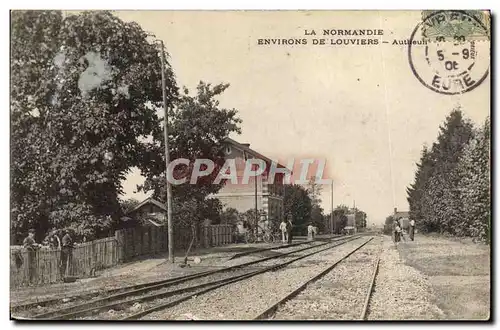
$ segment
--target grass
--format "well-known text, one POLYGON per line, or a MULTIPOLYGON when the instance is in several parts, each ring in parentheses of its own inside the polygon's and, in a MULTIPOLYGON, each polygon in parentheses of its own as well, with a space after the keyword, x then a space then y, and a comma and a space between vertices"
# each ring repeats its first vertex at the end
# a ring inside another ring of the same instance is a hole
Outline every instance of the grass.
POLYGON ((447 320, 487 320, 490 316, 490 253, 488 248, 481 248, 477 244, 435 236, 429 237, 421 236, 416 244, 402 244, 398 249, 406 264, 415 268, 428 277, 434 291, 437 305, 445 312, 447 320))

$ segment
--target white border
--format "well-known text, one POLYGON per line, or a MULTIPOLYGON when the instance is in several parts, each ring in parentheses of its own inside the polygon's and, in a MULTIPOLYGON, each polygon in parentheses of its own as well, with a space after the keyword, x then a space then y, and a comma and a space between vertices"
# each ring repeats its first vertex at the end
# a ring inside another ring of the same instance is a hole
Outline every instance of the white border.
MULTIPOLYGON (((493 35, 498 35, 498 25, 499 1, 486 1, 482 0, 470 1, 461 0, 449 1, 423 0, 408 2, 393 1, 375 2, 354 0, 338 2, 334 4, 329 1, 319 0, 295 1, 287 1, 281 2, 265 0, 241 1, 182 1, 171 3, 147 0, 135 1, 124 0, 111 2, 91 0, 79 3, 64 1, 45 1, 41 2, 20 0, 10 4, 2 2, 2 31, 2 41, 0 75, 4 86, 1 90, 1 98, 4 109, 1 113, 0 130, 5 137, 0 141, 2 160, 0 164, 2 173, 0 187, 4 226, 8 225, 10 216, 9 167, 9 71, 9 9, 63 9, 70 10, 93 9, 115 9, 165 10, 169 9, 180 10, 185 9, 189 10, 200 9, 204 10, 217 9, 257 10, 262 9, 270 10, 274 9, 291 10, 302 9, 306 10, 323 9, 348 10, 346 9, 383 10, 458 9, 491 9, 495 19, 495 30, 493 35)), ((9 260, 8 250, 5 246, 1 263, 4 269, 2 285, 3 295, 1 310, 7 313, 9 302, 9 260)), ((313 327, 328 327, 357 328, 361 325, 353 324, 314 324, 313 327)), ((295 327, 306 327, 312 324, 285 324, 272 326, 287 328, 291 325, 295 327)), ((9 242, 8 228, 1 231, 4 239, 0 241, 9 242)), ((7 327, 13 327, 14 323, 3 316, 2 321, 8 323, 7 327)), ((117 326, 103 323, 96 327, 106 329, 111 326, 117 326)), ((454 327, 470 327, 470 324, 454 324, 454 327)), ((491 93, 498 95, 498 84, 494 84, 495 88, 491 93)), ((496 224, 493 236, 496 237, 500 224, 496 224)), ((495 72, 492 72, 492 77, 497 77, 498 67, 497 63, 495 72)), ((231 324, 228 326, 246 327, 247 325, 231 324)), ((174 323, 161 326, 178 327, 174 323)), ((419 327, 432 326, 423 324, 411 326, 419 327)), ((204 325, 208 327, 219 327, 220 323, 216 325, 204 325)), ((391 326, 391 324, 376 325, 382 327, 391 326)), ((495 55, 499 52, 495 42, 495 55)), ((39 324, 46 327, 52 326, 52 324, 39 324)), ((498 117, 494 124, 498 129, 498 117)), ((70 324, 65 324, 61 326, 73 326, 70 324)))

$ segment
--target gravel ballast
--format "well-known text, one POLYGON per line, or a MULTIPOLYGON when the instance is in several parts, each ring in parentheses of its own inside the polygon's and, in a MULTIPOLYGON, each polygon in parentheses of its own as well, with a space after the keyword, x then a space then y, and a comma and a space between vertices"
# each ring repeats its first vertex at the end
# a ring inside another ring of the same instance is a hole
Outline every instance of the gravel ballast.
POLYGON ((368 320, 433 320, 442 319, 444 316, 444 312, 435 305, 435 298, 428 279, 418 271, 411 267, 406 265, 400 257, 396 247, 390 237, 385 236, 383 244, 383 252, 379 267, 378 275, 376 279, 374 292, 371 300, 368 317, 368 320))
POLYGON ((381 250, 382 238, 376 237, 366 245, 343 261, 317 281, 312 283, 303 291, 295 297, 279 307, 275 315, 269 318, 279 320, 354 320, 359 319, 363 309, 365 298, 368 292, 376 260, 381 250))
POLYGON ((171 308, 146 315, 143 319, 151 320, 180 319, 227 320, 244 320, 253 319, 270 306, 278 301, 309 279, 367 240, 367 238, 362 238, 344 244, 334 248, 300 260, 279 271, 264 273, 242 281, 228 285, 184 302, 171 308))

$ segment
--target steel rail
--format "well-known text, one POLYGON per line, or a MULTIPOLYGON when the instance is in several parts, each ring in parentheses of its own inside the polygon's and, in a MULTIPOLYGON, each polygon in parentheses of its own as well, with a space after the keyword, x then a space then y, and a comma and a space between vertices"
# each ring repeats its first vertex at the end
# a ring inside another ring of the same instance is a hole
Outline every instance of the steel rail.
MULTIPOLYGON (((106 306, 108 302, 126 297, 131 295, 135 295, 145 293, 149 291, 165 288, 191 280, 237 269, 245 267, 262 262, 278 258, 285 257, 291 254, 330 244, 335 242, 342 241, 340 238, 326 243, 316 245, 274 256, 268 257, 242 264, 215 270, 208 271, 164 280, 151 282, 114 289, 104 292, 109 294, 117 291, 121 291, 115 294, 94 300, 87 301, 83 303, 61 309, 46 312, 32 316, 32 319, 51 319, 56 318, 60 315, 72 314, 81 311, 94 310, 106 306)), ((78 298, 87 297, 93 293, 88 293, 78 296, 73 296, 73 298, 78 298)), ((347 242, 351 239, 357 239, 358 237, 342 239, 347 242)), ((61 298, 57 299, 49 300, 53 302, 61 301, 61 298)))
POLYGON ((248 274, 237 277, 238 278, 227 279, 220 283, 202 290, 198 291, 186 296, 170 302, 156 305, 151 308, 144 310, 121 319, 122 320, 136 320, 146 315, 159 310, 168 308, 174 306, 195 296, 198 296, 207 293, 223 286, 225 286, 266 272, 273 271, 284 268, 294 262, 339 246, 349 242, 357 239, 361 237, 356 237, 351 239, 342 241, 335 245, 327 247, 322 249, 293 259, 278 265, 274 265, 248 274))
POLYGON ((321 238, 317 239, 314 241, 306 241, 294 243, 286 245, 282 245, 271 247, 263 248, 237 253, 230 257, 228 260, 232 260, 241 257, 257 253, 273 250, 277 250, 291 247, 296 246, 313 243, 313 242, 318 241, 333 240, 334 238, 338 238, 338 235, 327 238, 321 238))
POLYGON ((267 318, 271 315, 275 313, 279 306, 292 299, 296 296, 302 291, 310 284, 316 281, 325 275, 329 272, 340 263, 346 259, 354 253, 374 239, 372 237, 351 251, 346 255, 310 279, 305 282, 296 289, 268 308, 260 314, 255 317, 254 320, 261 320, 267 318))
POLYGON ((370 284, 365 300, 362 312, 360 318, 362 320, 366 320, 367 318, 369 308, 370 300, 374 290, 375 285, 376 277, 378 273, 379 267, 382 251, 379 254, 377 259, 375 263, 375 267, 372 276, 370 284))

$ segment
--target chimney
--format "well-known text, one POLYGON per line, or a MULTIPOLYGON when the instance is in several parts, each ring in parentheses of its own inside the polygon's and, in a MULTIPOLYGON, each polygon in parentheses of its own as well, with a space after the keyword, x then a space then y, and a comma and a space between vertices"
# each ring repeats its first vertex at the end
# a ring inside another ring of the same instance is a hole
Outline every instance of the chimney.
POLYGON ((397 213, 397 209, 395 206, 394 211, 394 215, 398 214, 397 213))
POLYGON ((241 143, 242 145, 248 148, 250 147, 250 143, 241 143))

